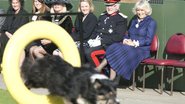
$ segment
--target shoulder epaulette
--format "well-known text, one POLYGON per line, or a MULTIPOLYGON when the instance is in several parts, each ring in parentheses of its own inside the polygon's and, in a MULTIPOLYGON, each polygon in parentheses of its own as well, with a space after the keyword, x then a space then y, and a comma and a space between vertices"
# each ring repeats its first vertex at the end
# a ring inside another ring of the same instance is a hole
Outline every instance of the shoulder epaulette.
POLYGON ((99 15, 104 15, 106 13, 102 13, 99 15))
POLYGON ((125 18, 129 17, 125 15, 126 14, 120 13, 118 14, 125 18))
POLYGON ((103 12, 99 15, 104 15, 108 13, 105 11, 106 12, 103 12))

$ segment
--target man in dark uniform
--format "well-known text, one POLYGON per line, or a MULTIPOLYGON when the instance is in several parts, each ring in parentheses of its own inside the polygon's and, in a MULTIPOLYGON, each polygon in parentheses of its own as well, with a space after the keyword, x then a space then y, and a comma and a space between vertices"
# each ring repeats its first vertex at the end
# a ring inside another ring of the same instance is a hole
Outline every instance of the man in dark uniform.
POLYGON ((107 47, 113 43, 117 42, 121 42, 123 37, 123 33, 124 35, 127 29, 127 16, 121 13, 120 14, 119 8, 120 4, 119 3, 120 0, 103 0, 105 1, 106 11, 101 14, 99 18, 98 24, 93 33, 92 32, 91 40, 90 38, 88 42, 90 47, 91 48, 85 48, 85 55, 87 60, 90 64, 94 65, 94 63, 90 56, 92 52, 97 50, 104 49, 106 50, 107 47))

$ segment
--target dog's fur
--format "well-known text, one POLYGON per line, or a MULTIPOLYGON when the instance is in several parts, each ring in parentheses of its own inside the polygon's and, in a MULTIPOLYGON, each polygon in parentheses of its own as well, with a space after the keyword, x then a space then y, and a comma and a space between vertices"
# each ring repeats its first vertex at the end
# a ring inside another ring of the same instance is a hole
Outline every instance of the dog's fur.
POLYGON ((29 62, 31 61, 26 60, 23 64, 21 73, 25 81, 25 85, 29 88, 46 88, 49 90, 50 94, 64 97, 65 98, 73 104, 84 104, 82 103, 89 104, 97 104, 98 100, 104 98, 102 99, 106 100, 106 104, 119 104, 117 100, 116 99, 116 86, 113 81, 110 80, 105 76, 95 71, 94 68, 93 68, 88 65, 80 67, 82 68, 74 67, 65 61, 61 58, 57 56, 45 56, 45 57, 41 59, 37 59, 34 63, 29 62))

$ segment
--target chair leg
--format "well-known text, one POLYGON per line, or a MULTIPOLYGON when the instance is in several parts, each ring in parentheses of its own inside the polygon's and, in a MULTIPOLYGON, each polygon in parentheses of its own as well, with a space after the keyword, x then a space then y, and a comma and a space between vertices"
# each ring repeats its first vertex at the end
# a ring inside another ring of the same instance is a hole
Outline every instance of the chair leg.
POLYGON ((175 68, 172 69, 171 78, 171 85, 170 96, 174 95, 173 94, 173 82, 174 78, 173 80, 174 76, 173 78, 174 74, 174 70, 175 68))
POLYGON ((136 84, 135 81, 135 69, 133 73, 132 85, 132 89, 134 92, 136 84))
POLYGON ((164 66, 161 70, 161 81, 160 90, 160 94, 163 94, 163 82, 164 70, 164 66))
POLYGON ((145 71, 146 65, 144 65, 143 74, 143 86, 142 90, 144 93, 145 89, 145 71))

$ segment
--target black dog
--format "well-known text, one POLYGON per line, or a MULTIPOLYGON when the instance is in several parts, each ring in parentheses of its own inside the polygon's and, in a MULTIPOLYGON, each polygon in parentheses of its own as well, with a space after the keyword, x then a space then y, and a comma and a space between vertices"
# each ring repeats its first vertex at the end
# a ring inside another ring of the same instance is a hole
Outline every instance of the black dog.
POLYGON ((36 60, 36 62, 32 63, 28 60, 24 61, 23 65, 21 69, 22 69, 21 73, 25 81, 25 85, 29 88, 38 88, 43 87, 41 88, 46 88, 49 90, 50 94, 64 97, 66 99, 73 104, 96 104, 101 100, 103 99, 106 103, 102 103, 105 104, 119 104, 119 103, 116 98, 116 86, 114 82, 110 80, 105 76, 97 72, 91 67, 87 65, 80 68, 76 67, 74 67, 65 61, 61 58, 57 56, 45 56, 44 58, 36 60))

